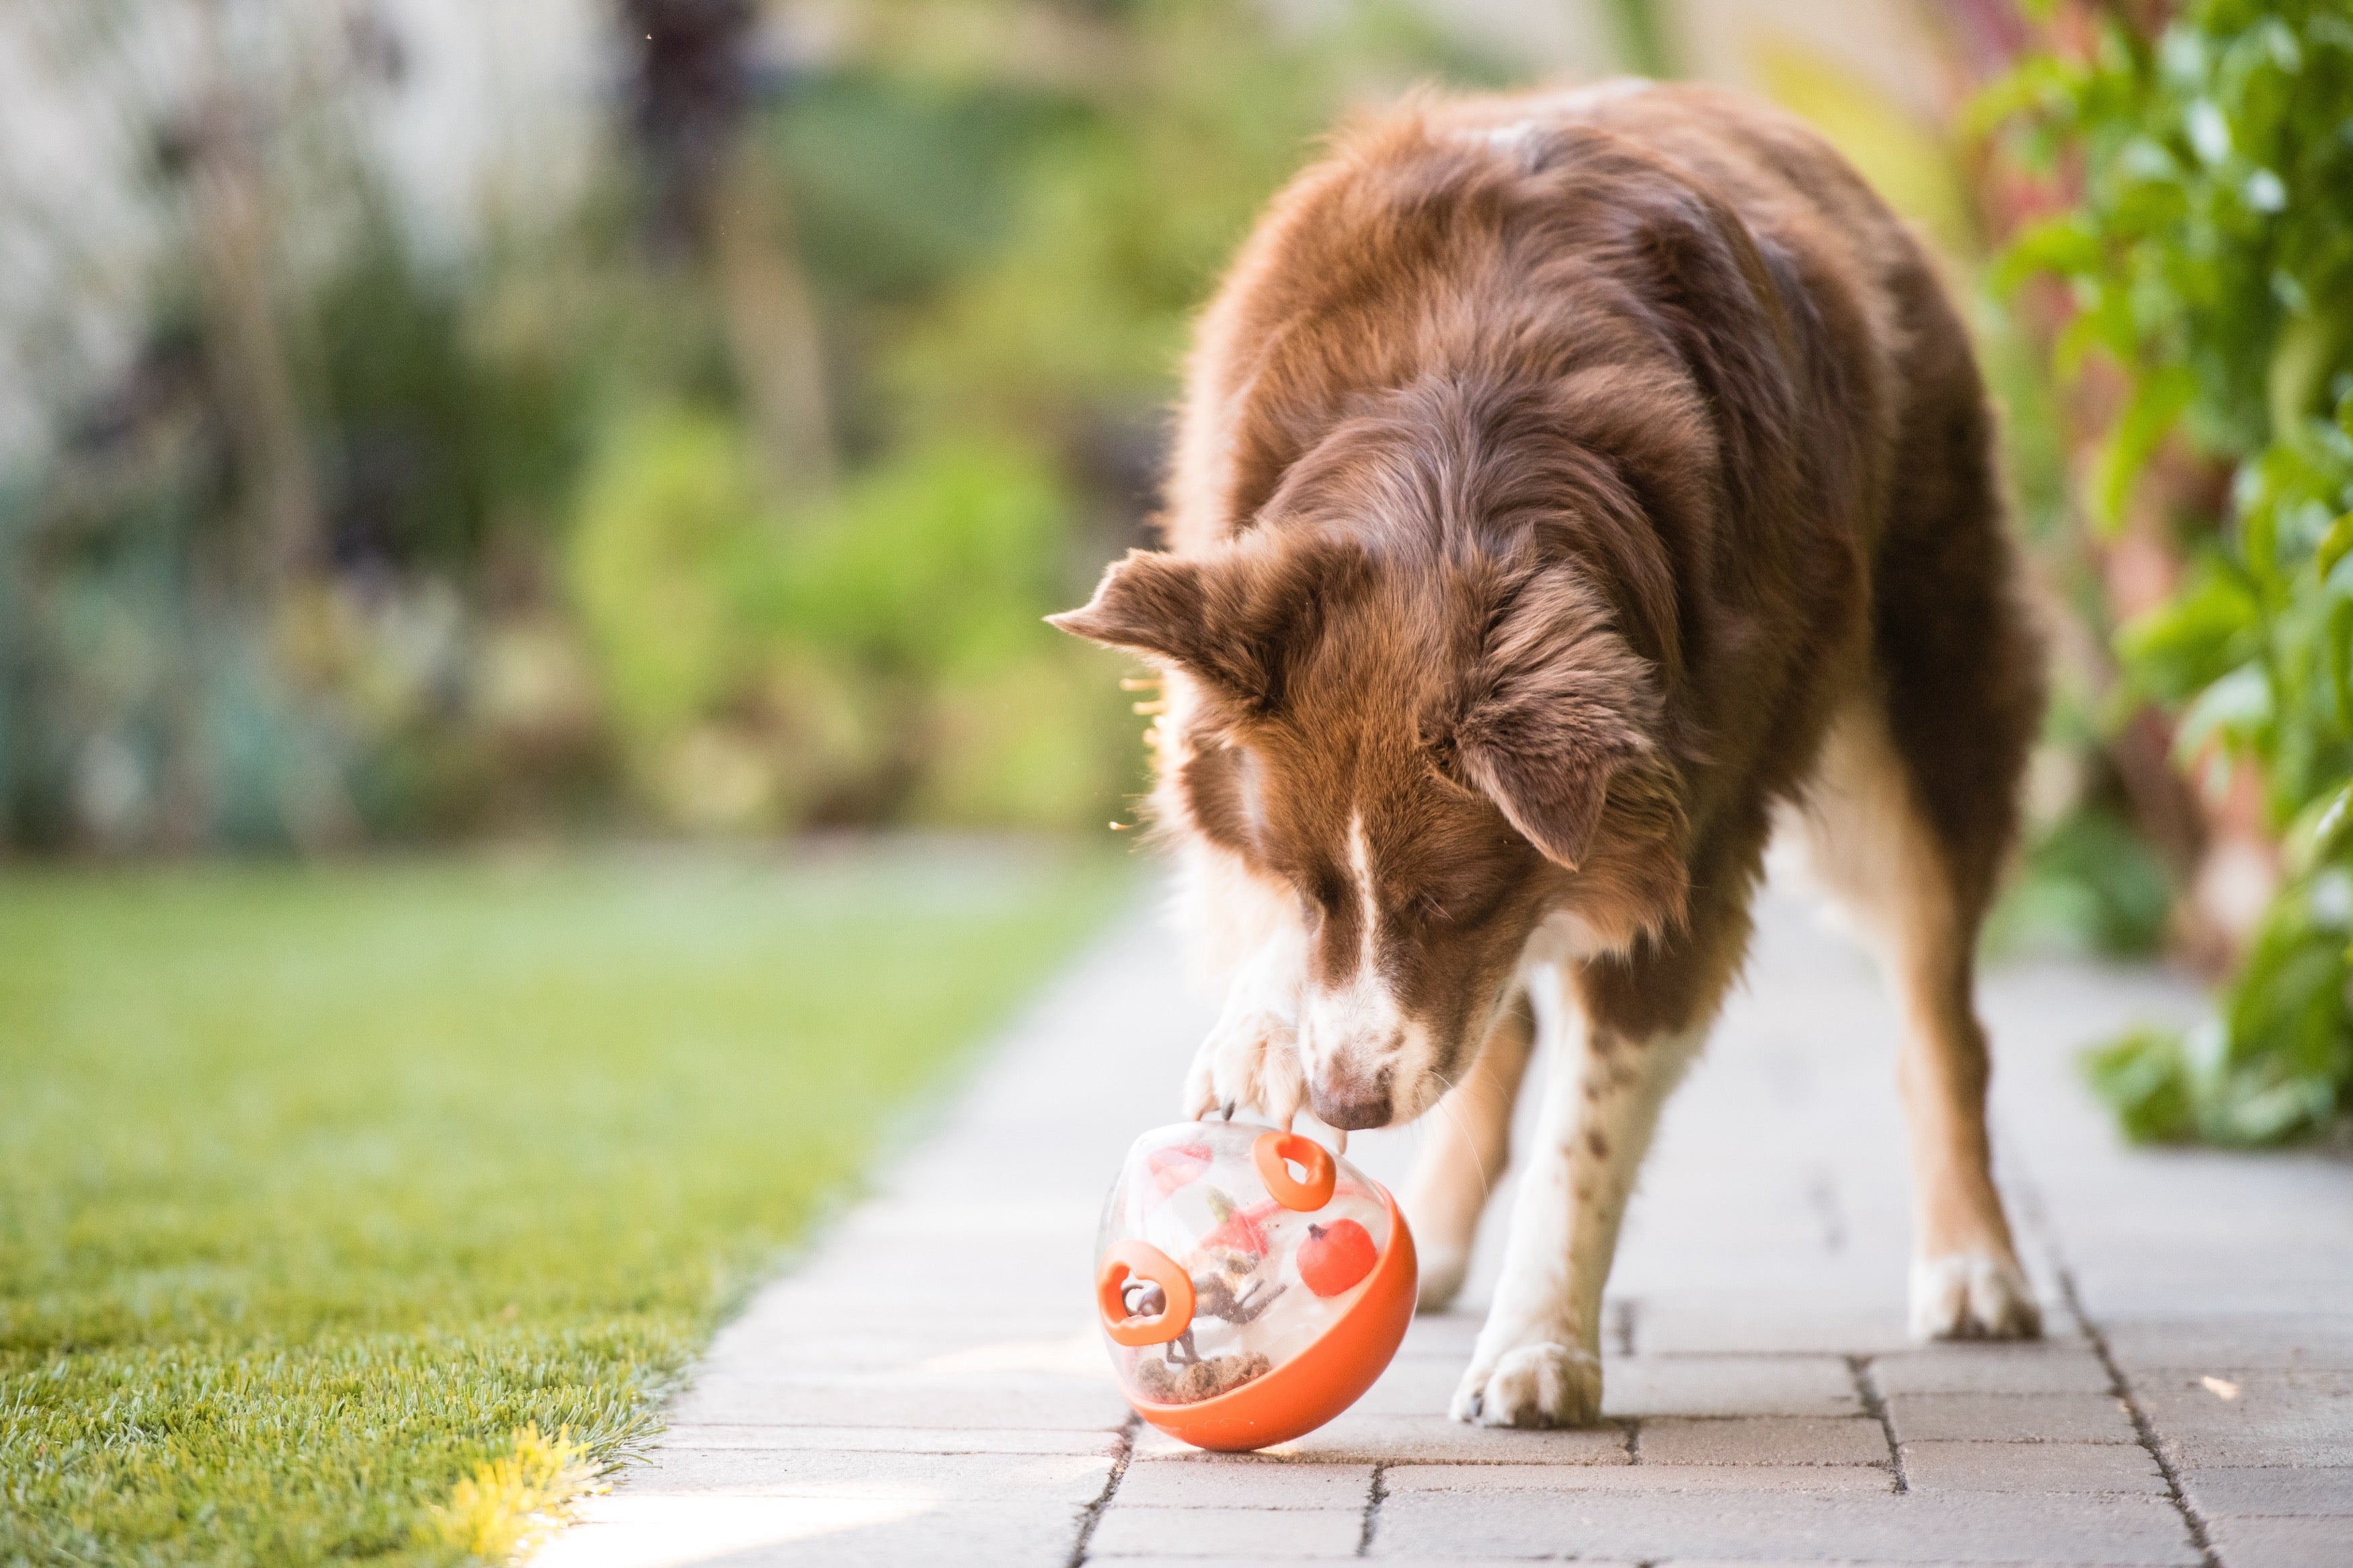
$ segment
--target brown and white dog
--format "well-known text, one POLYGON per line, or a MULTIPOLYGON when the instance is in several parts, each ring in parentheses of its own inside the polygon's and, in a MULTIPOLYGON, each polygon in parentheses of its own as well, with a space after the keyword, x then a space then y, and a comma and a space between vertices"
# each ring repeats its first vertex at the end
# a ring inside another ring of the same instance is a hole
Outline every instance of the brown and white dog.
POLYGON ((1777 814, 1802 824, 1819 877, 1875 940, 1905 1021, 1898 1062, 1916 1188, 1912 1324, 1924 1337, 2032 1336, 2039 1321, 1989 1168, 1986 1041, 1973 1007, 1972 946, 2014 831, 2018 783, 2042 705, 2039 653, 2000 515, 1986 398, 1965 332, 1922 250, 1834 151, 1792 119, 1732 93, 1614 82, 1568 94, 1414 103, 1349 132, 1276 199, 1199 325, 1171 479, 1165 552, 1132 552, 1061 627, 1145 658, 1166 673, 1154 812, 1180 858, 1189 923, 1230 977, 1223 1012, 1189 1076, 1188 1111, 1244 1105, 1359 1130, 1409 1120, 1452 1096, 1407 1192, 1433 1305, 1454 1293, 1534 1040, 1546 1047, 1542 1136, 1525 1158, 1498 1293, 1452 1410, 1489 1425, 1582 1424, 1599 1410, 1599 1309, 1624 1206, 1662 1101, 1696 1051, 1743 958, 1762 854, 1777 814))

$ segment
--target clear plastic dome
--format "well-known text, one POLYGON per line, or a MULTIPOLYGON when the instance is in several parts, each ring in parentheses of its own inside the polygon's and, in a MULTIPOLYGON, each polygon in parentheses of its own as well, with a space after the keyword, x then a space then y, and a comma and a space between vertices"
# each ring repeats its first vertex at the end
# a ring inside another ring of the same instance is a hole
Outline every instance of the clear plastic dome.
POLYGON ((1309 1350, 1357 1305, 1394 1243, 1391 1206, 1378 1185, 1305 1136, 1239 1121, 1186 1123, 1146 1133, 1133 1146, 1104 1208, 1097 1241, 1099 1307, 1115 1370, 1129 1398, 1142 1405, 1189 1405, 1244 1389, 1309 1350))

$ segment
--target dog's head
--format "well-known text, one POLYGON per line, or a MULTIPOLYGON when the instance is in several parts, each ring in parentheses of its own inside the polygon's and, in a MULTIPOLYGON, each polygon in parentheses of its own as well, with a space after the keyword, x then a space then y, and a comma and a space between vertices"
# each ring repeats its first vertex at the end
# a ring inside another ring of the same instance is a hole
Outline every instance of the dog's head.
POLYGON ((1541 925, 1597 949, 1620 948, 1681 918, 1685 885, 1680 792, 1660 733, 1660 700, 1652 664, 1632 650, 1573 552, 1548 556, 1534 535, 1496 554, 1423 531, 1388 533, 1297 526, 1255 529, 1205 558, 1138 552, 1112 566, 1087 606, 1052 618, 1064 630, 1144 656, 1167 672, 1175 700, 1161 746, 1163 828, 1198 835, 1294 902, 1307 942, 1297 1047, 1314 1111, 1331 1126, 1356 1130, 1407 1120, 1430 1108, 1467 1066, 1504 1005, 1522 956, 1541 925))

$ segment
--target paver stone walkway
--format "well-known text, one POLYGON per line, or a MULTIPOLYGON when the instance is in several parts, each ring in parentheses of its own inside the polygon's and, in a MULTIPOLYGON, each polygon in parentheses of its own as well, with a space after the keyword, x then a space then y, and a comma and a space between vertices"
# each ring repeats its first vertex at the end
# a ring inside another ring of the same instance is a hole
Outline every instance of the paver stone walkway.
MULTIPOLYGON (((1327 1427, 1266 1458, 1196 1456, 1135 1423, 1113 1387, 1091 1316, 1089 1279, 1097 1207, 1131 1138, 1170 1119, 1184 1069, 1210 1015, 1181 989, 1166 942, 1142 916, 1108 935, 1033 1007, 932 1136, 875 1174, 873 1193, 716 1338, 654 1452, 538 1557, 540 1568, 881 1564, 1252 1563, 1366 1556, 1396 1563, 1565 1558, 1627 1562, 2353 1565, 2353 1164, 2319 1155, 2126 1151, 2076 1080, 2073 1053, 2135 1020, 2193 1017, 2198 997, 2150 971, 2063 963, 1998 967, 1983 989, 1996 1048, 1999 1163, 2050 1330, 2042 1344, 1914 1347, 1903 1333, 1908 1202, 1892 1079, 1893 1013, 1857 951, 1819 929, 1808 904, 1768 891, 1749 979, 1667 1117, 1611 1280, 1606 1426, 1556 1434, 1472 1429, 1443 1415, 1490 1288, 1509 1192, 1492 1208, 1463 1306, 1417 1321, 1397 1362, 1360 1405, 1327 1427)), ((1414 1132, 1356 1136, 1349 1156, 1386 1181, 1402 1177, 1414 1132)))

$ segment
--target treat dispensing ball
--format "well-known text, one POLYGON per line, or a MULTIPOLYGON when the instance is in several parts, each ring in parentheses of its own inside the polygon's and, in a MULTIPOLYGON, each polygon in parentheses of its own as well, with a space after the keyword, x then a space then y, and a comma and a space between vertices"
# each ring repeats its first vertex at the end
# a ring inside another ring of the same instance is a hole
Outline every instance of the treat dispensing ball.
POLYGON ((1412 1314, 1418 1277, 1413 1242, 1399 1209, 1386 1190, 1304 1135, 1240 1122, 1196 1122, 1164 1128, 1136 1140, 1107 1201, 1097 1243, 1097 1304, 1115 1370, 1127 1398, 1145 1419, 1184 1442, 1204 1448, 1244 1451, 1290 1440, 1330 1421, 1363 1394, 1392 1359, 1412 1314))

